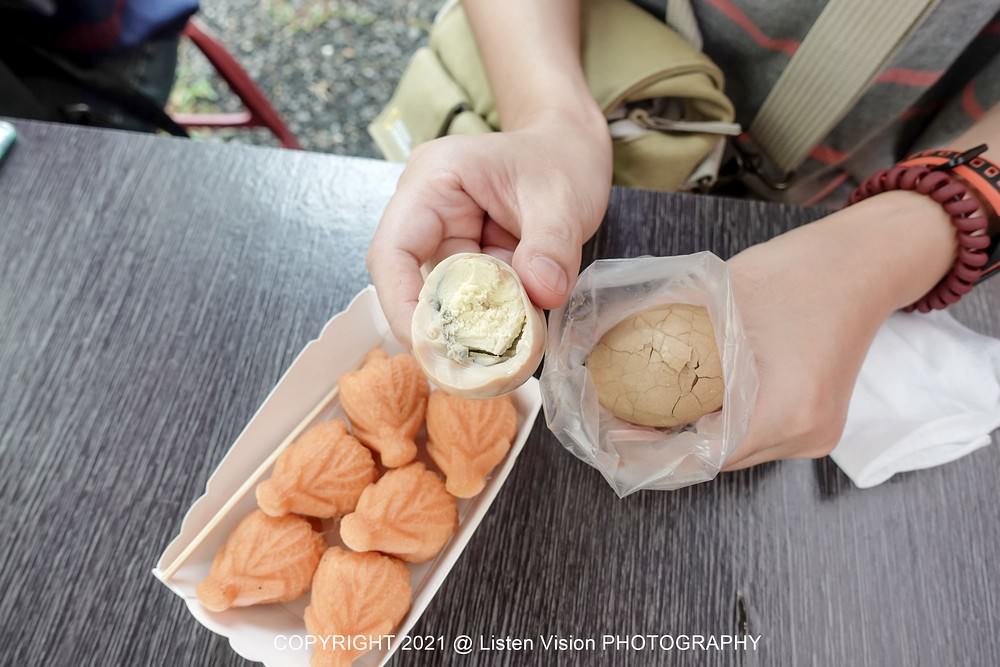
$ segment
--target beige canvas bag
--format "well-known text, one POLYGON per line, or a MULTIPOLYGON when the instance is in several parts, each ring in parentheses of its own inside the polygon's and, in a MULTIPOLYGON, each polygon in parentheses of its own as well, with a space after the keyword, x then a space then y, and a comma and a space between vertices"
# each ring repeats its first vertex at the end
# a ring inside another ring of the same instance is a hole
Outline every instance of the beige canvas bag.
MULTIPOLYGON (((714 168, 699 172, 699 167, 721 154, 725 137, 739 134, 732 105, 723 92, 723 73, 704 54, 660 21, 625 0, 584 0, 582 7, 582 64, 592 95, 609 120, 614 156, 614 182, 619 185, 660 190, 676 190, 708 185, 715 178, 714 168)), ((429 46, 419 50, 411 60, 389 104, 368 128, 383 155, 390 160, 404 161, 415 146, 443 135, 484 133, 501 129, 494 98, 470 27, 460 4, 454 3, 442 10, 432 29, 429 46)))

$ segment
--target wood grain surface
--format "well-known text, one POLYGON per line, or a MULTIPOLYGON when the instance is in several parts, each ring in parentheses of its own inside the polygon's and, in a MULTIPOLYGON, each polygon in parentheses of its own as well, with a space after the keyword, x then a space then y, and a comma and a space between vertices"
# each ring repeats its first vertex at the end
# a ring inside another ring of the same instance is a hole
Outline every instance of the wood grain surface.
MULTIPOLYGON (((302 346, 368 281, 362 255, 399 170, 386 163, 18 122, 21 140, 0 168, 0 617, 0 665, 245 665, 223 639, 202 628, 149 571, 227 448, 302 346)), ((948 466, 899 476, 875 489, 857 490, 829 460, 773 463, 672 493, 644 492, 619 501, 598 473, 564 451, 540 420, 508 483, 413 633, 418 635, 518 637, 733 633, 743 630, 762 635, 757 653, 648 651, 545 652, 400 653, 394 664, 559 665, 995 665, 1000 663, 998 450, 991 446, 948 466)), ((819 212, 752 202, 615 190, 605 225, 587 248, 587 258, 713 251, 724 257, 817 216, 819 212)), ((1000 279, 963 302, 956 314, 976 330, 1000 335, 1000 279)))

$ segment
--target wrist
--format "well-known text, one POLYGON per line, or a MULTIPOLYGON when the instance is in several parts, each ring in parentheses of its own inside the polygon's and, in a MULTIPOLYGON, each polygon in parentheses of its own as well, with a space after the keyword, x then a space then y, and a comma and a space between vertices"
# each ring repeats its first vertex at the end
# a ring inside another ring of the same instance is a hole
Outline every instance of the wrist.
POLYGON ((522 126, 504 130, 533 134, 536 138, 533 142, 543 139, 539 146, 546 145, 560 155, 564 155, 579 163, 586 163, 591 174, 602 181, 610 181, 612 164, 612 143, 606 120, 599 112, 592 114, 578 108, 572 109, 558 106, 536 107, 530 116, 526 117, 522 126))
POLYGON ((594 105, 593 111, 579 108, 568 108, 564 106, 547 106, 534 108, 517 127, 508 129, 542 132, 547 135, 561 137, 562 141, 567 142, 567 147, 585 148, 600 155, 610 166, 612 149, 611 137, 606 119, 594 105))
POLYGON ((848 270, 854 275, 861 289, 887 314, 911 304, 929 291, 946 275, 955 259, 957 248, 956 232, 943 208, 929 197, 912 191, 891 191, 874 196, 842 210, 817 223, 837 249, 848 257, 848 270))
POLYGON ((568 122, 585 129, 589 138, 608 134, 607 121, 582 77, 582 72, 578 81, 552 78, 548 79, 542 78, 532 88, 537 90, 537 95, 522 91, 516 108, 501 108, 501 124, 504 131, 518 130, 548 122, 568 122))

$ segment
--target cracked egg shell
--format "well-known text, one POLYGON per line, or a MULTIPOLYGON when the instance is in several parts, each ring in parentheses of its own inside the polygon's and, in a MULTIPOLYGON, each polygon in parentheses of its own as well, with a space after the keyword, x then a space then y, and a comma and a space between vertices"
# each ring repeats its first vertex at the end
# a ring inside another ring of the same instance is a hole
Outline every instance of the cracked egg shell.
POLYGON ((545 347, 546 324, 542 310, 532 303, 515 271, 507 263, 486 254, 460 253, 446 258, 430 272, 420 292, 411 325, 413 355, 429 379, 438 387, 451 394, 467 398, 493 398, 513 391, 532 375, 540 363, 545 347), (462 346, 461 341, 483 340, 486 346, 509 337, 513 342, 500 354, 495 354, 497 348, 487 352, 462 346), (524 317, 515 335, 510 336, 510 323, 524 317), (457 315, 447 310, 449 304, 462 310, 457 315))
POLYGON ((586 364, 602 406, 621 419, 635 424, 660 428, 685 426, 721 408, 724 390, 720 359, 710 318, 704 307, 685 304, 671 304, 643 311, 630 316, 605 333, 589 355, 586 364))

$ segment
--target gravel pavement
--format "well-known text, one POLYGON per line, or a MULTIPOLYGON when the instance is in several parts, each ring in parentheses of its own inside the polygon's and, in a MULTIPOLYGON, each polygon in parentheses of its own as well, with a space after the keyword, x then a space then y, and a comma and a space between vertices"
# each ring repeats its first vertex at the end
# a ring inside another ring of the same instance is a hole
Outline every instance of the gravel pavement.
MULTIPOLYGON (((307 150, 359 156, 380 157, 365 127, 387 102, 412 53, 425 42, 433 17, 444 0, 365 0, 361 2, 330 0, 202 0, 201 20, 212 29, 263 90, 307 150)), ((181 47, 178 75, 170 108, 187 111, 234 111, 240 103, 197 50, 185 40, 181 47)), ((195 133, 199 139, 233 141, 267 145, 277 144, 266 130, 227 130, 195 133)))

